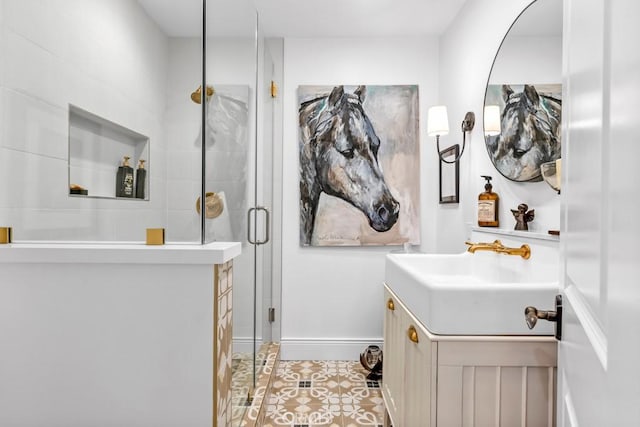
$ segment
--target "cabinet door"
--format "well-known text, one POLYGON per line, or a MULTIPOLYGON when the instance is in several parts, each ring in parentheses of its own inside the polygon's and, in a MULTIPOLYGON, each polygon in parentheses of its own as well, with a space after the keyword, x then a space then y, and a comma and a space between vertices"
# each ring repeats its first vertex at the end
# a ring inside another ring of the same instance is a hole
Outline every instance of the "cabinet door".
POLYGON ((468 337, 461 337, 461 341, 442 341, 438 343, 437 420, 439 426, 554 426, 557 346, 552 337, 540 337, 536 343, 536 337, 527 337, 528 341, 514 339, 510 341, 496 337, 495 342, 485 337, 483 341, 468 337))
POLYGON ((389 291, 385 285, 384 298, 385 309, 384 322, 383 369, 382 390, 388 412, 392 422, 396 426, 405 425, 401 417, 403 413, 403 399, 402 397, 404 385, 404 349, 405 341, 403 308, 399 302, 389 291))
POLYGON ((432 342, 423 327, 407 312, 404 319, 404 332, 402 336, 404 343, 404 412, 404 422, 400 425, 407 426, 435 426, 435 407, 432 403, 432 396, 435 397, 435 393, 432 389, 436 383, 435 379, 436 343, 432 342))

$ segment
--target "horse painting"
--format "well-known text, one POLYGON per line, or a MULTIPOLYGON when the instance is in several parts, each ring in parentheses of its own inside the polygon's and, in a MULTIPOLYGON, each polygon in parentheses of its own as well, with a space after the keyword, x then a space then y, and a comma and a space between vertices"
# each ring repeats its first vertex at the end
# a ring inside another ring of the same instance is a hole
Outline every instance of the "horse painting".
POLYGON ((489 155, 496 169, 507 178, 514 181, 538 181, 542 179, 540 165, 560 158, 561 152, 561 105, 559 85, 554 85, 553 95, 540 93, 533 85, 524 85, 523 90, 519 92, 514 91, 510 85, 499 85, 503 106, 501 116, 501 133, 496 136, 488 136, 486 142, 489 155))
POLYGON ((366 90, 365 86, 358 86, 353 93, 346 93, 343 86, 336 86, 329 93, 301 102, 299 110, 299 120, 300 138, 299 143, 300 165, 300 243, 306 246, 311 244, 321 192, 339 198, 354 207, 364 215, 370 228, 378 232, 385 232, 391 229, 398 220, 400 212, 400 204, 389 189, 378 160, 378 154, 382 142, 378 136, 363 106, 366 90))

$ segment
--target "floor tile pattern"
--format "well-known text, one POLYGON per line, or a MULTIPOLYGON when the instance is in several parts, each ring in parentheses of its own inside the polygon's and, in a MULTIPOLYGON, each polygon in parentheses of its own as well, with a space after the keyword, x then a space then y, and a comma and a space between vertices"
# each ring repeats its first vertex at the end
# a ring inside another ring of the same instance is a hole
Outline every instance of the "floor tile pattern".
POLYGON ((266 401, 266 414, 263 427, 285 426, 294 427, 308 427, 323 426, 336 427, 383 426, 384 408, 379 382, 366 380, 367 371, 357 361, 280 361, 271 391, 266 401))
MULTIPOLYGON (((275 376, 275 371, 280 359, 280 347, 278 343, 264 343, 261 347, 257 355, 256 362, 258 369, 257 382, 253 391, 252 401, 248 401, 246 398, 249 387, 243 389, 242 382, 243 374, 238 375, 239 382, 237 390, 241 393, 237 401, 237 406, 234 406, 234 418, 233 427, 261 427, 264 423, 264 419, 266 407, 263 403, 266 395, 269 395, 272 383, 275 376)), ((250 382, 253 378, 251 368, 245 372, 244 378, 250 382)))
POLYGON ((247 401, 250 389, 251 382, 253 381, 253 362, 251 353, 234 353, 232 363, 232 410, 233 426, 238 426, 250 405, 247 401))

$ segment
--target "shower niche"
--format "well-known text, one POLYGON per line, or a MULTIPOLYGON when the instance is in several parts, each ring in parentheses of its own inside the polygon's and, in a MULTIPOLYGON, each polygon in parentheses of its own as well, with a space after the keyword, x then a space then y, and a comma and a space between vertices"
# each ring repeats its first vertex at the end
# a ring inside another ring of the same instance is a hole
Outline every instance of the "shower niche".
POLYGON ((149 200, 150 158, 149 137, 73 105, 69 105, 69 132, 68 181, 70 197, 101 198, 124 200, 149 200), (118 168, 123 165, 124 157, 128 157, 128 164, 132 170, 132 192, 131 197, 117 197, 118 177, 118 168), (140 174, 141 178, 136 177, 141 163, 146 172, 140 174))

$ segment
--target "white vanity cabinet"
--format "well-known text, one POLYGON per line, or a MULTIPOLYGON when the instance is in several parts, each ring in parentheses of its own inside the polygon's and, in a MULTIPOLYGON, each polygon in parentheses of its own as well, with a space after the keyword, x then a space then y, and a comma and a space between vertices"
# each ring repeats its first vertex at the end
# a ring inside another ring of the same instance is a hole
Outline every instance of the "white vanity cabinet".
POLYGON ((416 426, 423 425, 423 420, 435 420, 435 399, 431 399, 436 384, 434 375, 436 371, 435 361, 437 360, 433 344, 424 328, 408 311, 393 293, 385 287, 385 295, 386 307, 384 321, 383 373, 382 390, 387 410, 394 426, 416 426))
POLYGON ((514 426, 555 426, 556 342, 553 336, 485 336, 433 335, 411 314, 389 287, 385 285, 384 348, 382 392, 388 415, 384 426, 406 427, 491 425, 514 426))

